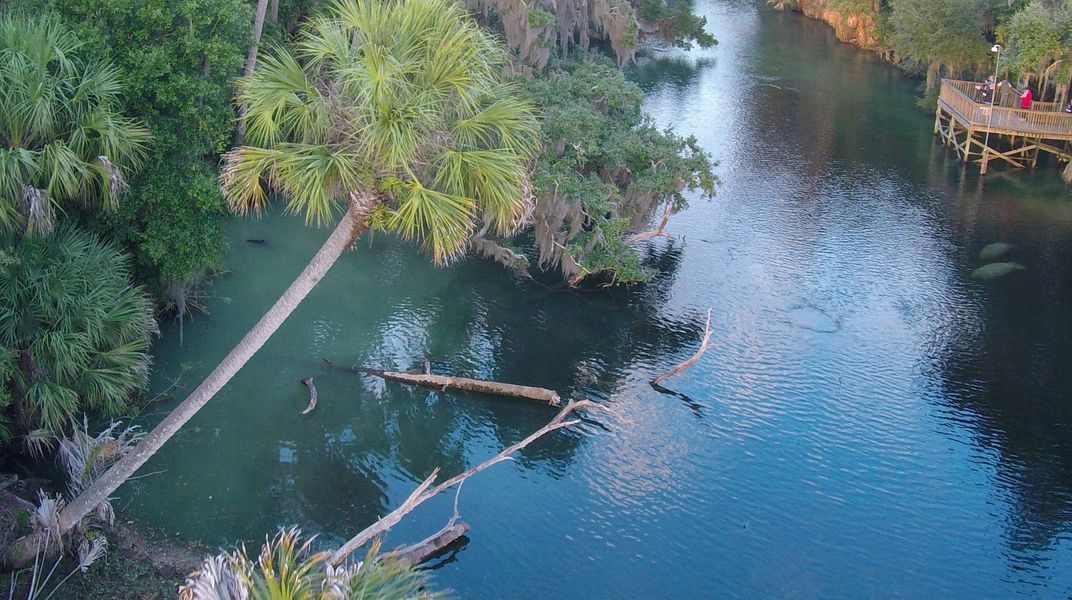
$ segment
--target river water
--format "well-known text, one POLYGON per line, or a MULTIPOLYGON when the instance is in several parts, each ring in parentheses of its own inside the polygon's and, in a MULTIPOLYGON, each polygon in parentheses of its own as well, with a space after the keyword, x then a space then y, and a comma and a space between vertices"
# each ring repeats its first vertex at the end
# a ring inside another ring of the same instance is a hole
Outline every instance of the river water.
MULTIPOLYGON (((150 475, 124 486, 118 506, 165 531, 214 545, 254 542, 281 525, 295 524, 336 544, 397 504, 436 466, 453 475, 542 425, 553 413, 525 402, 414 389, 323 369, 320 360, 401 369, 419 368, 426 357, 438 371, 537 385, 605 402, 630 421, 621 425, 602 417, 551 437, 464 484, 459 510, 473 526, 469 543, 437 564, 434 582, 465 597, 803 597, 1068 597, 1072 583, 1072 202, 1052 170, 1018 174, 996 167, 984 182, 931 138, 931 119, 914 107, 914 83, 873 57, 836 42, 825 25, 744 0, 700 0, 697 6, 722 44, 711 50, 661 52, 629 73, 644 86, 654 120, 695 136, 719 161, 724 185, 714 201, 697 200, 670 221, 673 239, 651 244, 652 261, 663 273, 649 285, 590 293, 557 292, 513 277, 495 265, 473 261, 437 270, 409 246, 379 236, 346 255, 277 334, 220 395, 142 470, 150 475), (712 309, 713 346, 694 367, 666 384, 675 394, 655 392, 646 380, 696 351, 707 309, 712 309), (1025 267, 989 281, 970 278, 982 248, 997 241, 1013 245, 1000 260, 1025 267), (299 379, 315 376, 320 405, 301 417, 308 396, 299 379)), ((181 348, 173 327, 157 346, 155 387, 179 395, 193 387, 280 293, 327 235, 290 216, 231 222, 230 274, 216 282, 207 301, 211 314, 187 322, 181 348)), ((452 498, 444 496, 426 505, 392 533, 388 543, 412 542, 438 529, 449 516, 452 498)))

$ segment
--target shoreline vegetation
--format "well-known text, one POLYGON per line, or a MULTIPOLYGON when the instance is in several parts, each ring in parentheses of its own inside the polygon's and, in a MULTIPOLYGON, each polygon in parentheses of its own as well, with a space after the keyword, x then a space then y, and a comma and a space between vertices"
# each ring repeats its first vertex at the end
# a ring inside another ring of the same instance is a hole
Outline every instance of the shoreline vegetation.
MULTIPOLYGON (((15 0, 2 12, 6 66, 0 69, 0 153, 0 293, 7 311, 0 327, 0 437, 7 471, 3 502, 5 580, 15 597, 165 597, 185 575, 184 598, 210 598, 219 585, 246 586, 253 597, 297 572, 301 589, 376 589, 372 597, 432 597, 415 565, 468 529, 456 516, 441 533, 418 545, 381 554, 375 538, 394 524, 389 514, 326 561, 292 528, 266 541, 258 561, 237 550, 201 560, 210 550, 139 533, 107 500, 247 362, 334 263, 367 228, 417 242, 437 265, 466 257, 490 259, 525 277, 555 277, 563 287, 596 287, 644 282, 657 274, 646 254, 690 193, 710 198, 719 184, 711 157, 692 139, 656 127, 641 108, 642 94, 620 71, 648 39, 683 47, 717 44, 688 4, 655 0, 579 0, 568 2, 393 0, 388 8, 374 0, 101 0, 15 0), (132 416, 148 402, 149 347, 159 320, 204 310, 203 281, 226 273, 223 218, 261 211, 273 197, 314 225, 337 224, 320 251, 271 310, 206 380, 151 432, 100 420, 132 416), (363 563, 352 562, 353 551, 366 550, 363 563)), ((542 436, 581 421, 566 417, 579 410, 610 412, 596 403, 572 400, 545 426, 488 461, 430 488, 434 474, 410 498, 417 503, 456 485, 542 436)))
POLYGON ((768 4, 780 10, 792 10, 829 24, 839 40, 879 54, 911 75, 923 80, 920 106, 932 112, 937 102, 938 84, 942 78, 982 81, 997 69, 999 80, 1007 79, 1021 89, 1032 89, 1035 101, 1052 101, 1062 105, 1069 102, 1072 83, 1072 6, 1060 0, 768 0, 768 4), (1004 47, 1000 63, 995 65, 994 43, 1004 47))

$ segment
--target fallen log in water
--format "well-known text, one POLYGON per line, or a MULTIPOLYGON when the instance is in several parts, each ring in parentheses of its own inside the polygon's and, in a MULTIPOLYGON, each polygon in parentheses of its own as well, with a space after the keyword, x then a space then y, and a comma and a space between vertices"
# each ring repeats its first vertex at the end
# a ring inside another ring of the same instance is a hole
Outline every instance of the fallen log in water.
MULTIPOLYGON (((561 402, 558 393, 545 388, 450 376, 395 372, 353 366, 348 369, 354 372, 374 376, 393 381, 443 390, 453 389, 504 396, 525 398, 546 403, 557 407, 561 402)), ((338 367, 325 359, 324 361, 329 368, 346 368, 348 367, 338 367)))
MULTIPOLYGON (((332 564, 337 565, 346 560, 352 553, 388 531, 419 505, 453 486, 460 486, 464 481, 496 464, 510 459, 511 455, 552 431, 573 426, 581 422, 578 418, 566 420, 572 413, 582 410, 599 410, 607 413, 622 421, 618 415, 608 408, 587 400, 571 401, 546 425, 519 442, 508 447, 489 459, 434 486, 439 473, 438 467, 415 489, 400 506, 364 529, 353 537, 334 552, 329 559, 332 564)), ((457 515, 457 492, 455 502, 455 516, 448 524, 448 528, 455 524, 457 515)), ((442 534, 443 530, 428 540, 433 539, 442 534)))
POLYGON ((455 494, 453 514, 451 518, 443 528, 420 542, 407 546, 403 546, 377 556, 377 560, 391 560, 404 567, 410 567, 419 565, 464 536, 470 529, 469 524, 460 520, 458 505, 462 483, 459 483, 455 494))
POLYGON ((396 549, 378 556, 378 560, 391 560, 404 567, 413 567, 424 562, 466 535, 470 528, 469 524, 463 521, 448 526, 417 544, 396 549))
POLYGON ((314 378, 310 377, 301 380, 301 383, 308 387, 310 396, 308 405, 302 412, 303 415, 307 414, 313 410, 316 407, 318 396, 317 390, 314 384, 314 378))

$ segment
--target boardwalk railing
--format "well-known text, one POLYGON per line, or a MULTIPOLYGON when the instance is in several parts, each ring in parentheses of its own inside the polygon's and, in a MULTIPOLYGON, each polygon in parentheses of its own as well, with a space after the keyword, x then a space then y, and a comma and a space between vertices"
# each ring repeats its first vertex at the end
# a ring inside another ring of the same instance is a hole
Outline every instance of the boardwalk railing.
POLYGON ((951 112, 972 129, 1010 135, 1022 135, 1045 138, 1072 139, 1072 114, 1064 112, 1056 103, 1033 102, 1032 109, 1028 110, 1007 106, 1011 97, 1018 103, 1017 94, 999 88, 993 109, 988 102, 983 102, 976 87, 980 83, 943 79, 938 100, 951 112))

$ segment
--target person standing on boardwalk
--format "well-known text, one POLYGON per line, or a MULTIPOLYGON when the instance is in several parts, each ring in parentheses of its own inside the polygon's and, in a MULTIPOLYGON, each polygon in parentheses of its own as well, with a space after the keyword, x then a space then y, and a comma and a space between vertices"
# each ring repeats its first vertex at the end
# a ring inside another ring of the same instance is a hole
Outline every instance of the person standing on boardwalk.
POLYGON ((1030 88, 1025 87, 1021 95, 1021 109, 1030 110, 1031 108, 1033 98, 1033 94, 1030 88))
POLYGON ((995 78, 991 74, 984 83, 974 86, 980 98, 979 102, 986 104, 990 102, 991 97, 995 90, 995 78))

